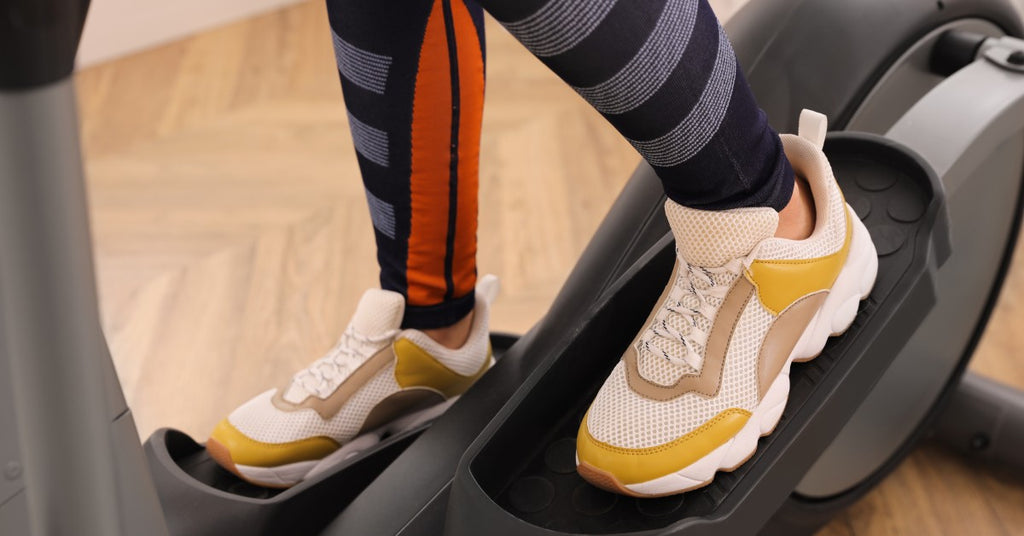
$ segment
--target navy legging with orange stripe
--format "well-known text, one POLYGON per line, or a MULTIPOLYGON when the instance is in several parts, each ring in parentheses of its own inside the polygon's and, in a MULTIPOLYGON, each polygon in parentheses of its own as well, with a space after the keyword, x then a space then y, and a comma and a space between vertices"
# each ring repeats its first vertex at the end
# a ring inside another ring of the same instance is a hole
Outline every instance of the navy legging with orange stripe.
MULTIPOLYGON (((424 329, 451 325, 471 311, 474 303, 479 148, 484 88, 483 12, 473 0, 327 0, 339 74, 377 241, 382 288, 401 292, 408 298, 404 326, 424 329)), ((481 4, 523 44, 590 103, 640 152, 661 178, 668 196, 682 205, 711 211, 754 205, 784 208, 792 194, 793 176, 778 137, 755 102, 730 46, 706 0, 479 0, 481 4)))

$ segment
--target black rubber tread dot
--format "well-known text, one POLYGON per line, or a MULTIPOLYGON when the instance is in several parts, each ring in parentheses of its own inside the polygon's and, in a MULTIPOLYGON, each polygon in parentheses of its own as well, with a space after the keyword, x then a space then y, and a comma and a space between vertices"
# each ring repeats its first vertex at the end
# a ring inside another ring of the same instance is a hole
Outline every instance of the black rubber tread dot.
POLYGON ((563 438, 552 443, 546 450, 544 456, 545 465, 550 470, 556 473, 563 474, 569 474, 576 471, 575 453, 576 453, 576 438, 563 438))
POLYGON ((596 516, 604 514, 610 511, 615 505, 619 498, 618 495, 602 490, 585 482, 580 484, 573 490, 572 497, 572 502, 573 508, 578 512, 590 516, 596 516))
POLYGON ((538 476, 530 476, 515 481, 509 490, 508 497, 510 504, 519 511, 526 513, 538 512, 548 507, 553 499, 555 494, 554 485, 548 480, 538 476))
POLYGON ((906 234, 904 230, 898 227, 890 225, 881 225, 869 228, 870 234, 876 247, 877 252, 880 257, 889 255, 895 253, 902 247, 906 240, 906 234))
POLYGON ((872 205, 868 199, 864 197, 853 195, 846 198, 847 202, 861 220, 865 220, 871 213, 872 205))
POLYGON ((657 498, 642 499, 640 498, 636 499, 636 506, 638 511, 645 516, 654 517, 663 516, 671 513, 678 509, 683 503, 684 496, 681 494, 657 498))
POLYGON ((890 217, 897 221, 907 223, 912 223, 917 221, 924 216, 926 207, 922 199, 917 197, 905 196, 891 198, 888 204, 887 211, 890 217))
POLYGON ((871 173, 871 166, 865 166, 864 169, 858 169, 855 180, 857 185, 866 191, 873 192, 886 190, 895 185, 899 177, 899 174, 889 173, 871 173))

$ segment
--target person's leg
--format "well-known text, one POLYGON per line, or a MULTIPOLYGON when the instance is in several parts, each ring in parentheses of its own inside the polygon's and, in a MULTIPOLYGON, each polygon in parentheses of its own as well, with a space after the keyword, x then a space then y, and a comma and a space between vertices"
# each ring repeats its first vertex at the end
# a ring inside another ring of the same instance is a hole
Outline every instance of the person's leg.
POLYGON ((844 331, 873 283, 877 259, 865 228, 848 209, 822 151, 824 120, 811 114, 802 119, 801 136, 778 136, 768 125, 743 76, 728 41, 706 0, 479 0, 510 32, 609 120, 655 169, 667 192, 666 215, 676 240, 677 266, 651 316, 601 388, 581 424, 577 442, 578 471, 584 478, 605 489, 630 495, 655 496, 680 492, 709 483, 717 470, 735 468, 753 454, 759 436, 771 432, 787 399, 789 363, 815 357, 830 334, 844 331))
POLYGON ((791 199, 793 175, 777 135, 768 124, 740 70, 730 44, 706 0, 591 0, 481 0, 481 4, 532 52, 601 113, 628 140, 655 169, 671 199, 690 208, 713 210, 764 205, 781 211, 791 199))
POLYGON ((461 0, 413 0, 402 2, 372 2, 361 0, 328 0, 328 11, 346 108, 376 237, 382 288, 366 291, 340 341, 327 354, 283 383, 243 404, 217 425, 206 445, 212 457, 226 469, 253 483, 287 487, 380 440, 380 436, 399 432, 440 411, 484 373, 492 362, 489 343, 489 304, 497 290, 494 276, 476 277, 476 243, 478 162, 484 86, 484 55, 481 8, 461 0))
POLYGON ((472 312, 474 301, 479 147, 484 88, 484 65, 482 13, 479 7, 456 0, 418 0, 411 2, 363 2, 348 0, 328 0, 329 15, 343 93, 376 236, 381 288, 401 293, 408 299, 403 327, 422 329, 447 328, 472 312))

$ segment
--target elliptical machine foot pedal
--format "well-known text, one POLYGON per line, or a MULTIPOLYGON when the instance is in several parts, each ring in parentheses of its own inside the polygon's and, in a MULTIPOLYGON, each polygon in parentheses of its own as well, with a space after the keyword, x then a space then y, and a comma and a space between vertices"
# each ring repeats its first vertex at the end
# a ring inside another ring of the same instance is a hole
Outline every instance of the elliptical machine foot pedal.
POLYGON ((731 473, 719 473, 707 488, 653 500, 614 495, 589 485, 575 472, 575 436, 583 415, 603 381, 641 325, 668 277, 675 258, 671 235, 665 237, 641 259, 596 303, 577 331, 567 335, 561 352, 536 370, 464 456, 452 486, 446 534, 453 536, 489 535, 614 534, 677 534, 685 530, 740 534, 755 533, 788 496, 816 458, 825 449, 912 334, 935 301, 935 273, 950 254, 949 231, 940 182, 928 165, 909 149, 879 136, 856 133, 833 133, 824 147, 848 201, 870 231, 880 256, 877 282, 850 329, 832 340, 814 362, 793 365, 790 399, 774 434, 760 439, 755 456, 731 473), (743 507, 744 516, 727 515, 743 507))
MULTIPOLYGON (((275 489, 250 484, 224 469, 213 460, 203 446, 181 431, 166 428, 156 431, 145 443, 144 447, 153 479, 161 491, 160 499, 171 535, 195 536, 231 534, 240 535, 271 535, 286 534, 294 536, 317 534, 362 491, 432 423, 428 422, 413 429, 385 438, 379 443, 288 489, 275 489)), ((499 359, 519 337, 513 335, 492 333, 491 342, 495 358, 499 359)))

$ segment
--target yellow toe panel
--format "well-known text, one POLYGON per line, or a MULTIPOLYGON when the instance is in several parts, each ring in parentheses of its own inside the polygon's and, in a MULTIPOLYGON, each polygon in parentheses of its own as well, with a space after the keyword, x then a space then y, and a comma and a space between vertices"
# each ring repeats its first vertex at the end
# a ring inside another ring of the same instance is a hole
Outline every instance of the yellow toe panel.
POLYGON ((210 437, 228 449, 233 463, 243 465, 265 467, 273 467, 297 462, 321 459, 339 448, 339 444, 330 438, 319 436, 286 443, 267 443, 258 441, 246 436, 231 424, 227 419, 223 419, 215 428, 210 437))
POLYGON ((587 422, 589 415, 585 416, 578 432, 577 453, 579 460, 611 474, 622 484, 634 484, 644 482, 679 471, 699 460, 735 436, 749 420, 751 413, 743 409, 731 408, 722 412, 697 429, 671 442, 649 448, 633 449, 618 447, 596 440, 589 432, 587 422))

